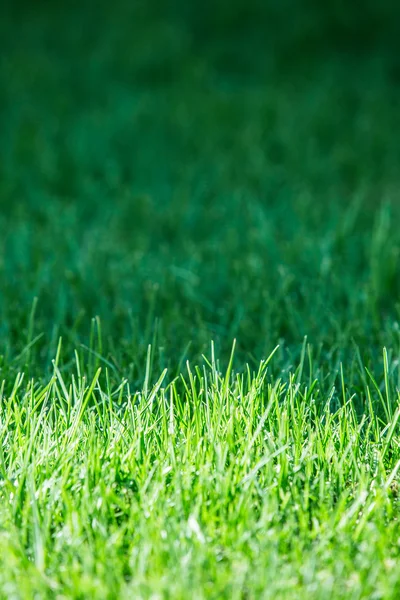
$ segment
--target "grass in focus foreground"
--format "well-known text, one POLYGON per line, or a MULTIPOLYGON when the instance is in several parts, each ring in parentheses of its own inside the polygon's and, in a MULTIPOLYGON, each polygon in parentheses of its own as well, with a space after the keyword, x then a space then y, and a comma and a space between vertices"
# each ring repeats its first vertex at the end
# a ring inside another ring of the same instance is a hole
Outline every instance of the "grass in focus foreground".
POLYGON ((400 396, 394 389, 393 370, 384 352, 383 391, 367 371, 362 398, 346 386, 346 373, 341 372, 341 386, 322 394, 318 379, 314 379, 312 359, 304 343, 301 363, 286 379, 270 377, 268 365, 273 356, 261 363, 257 372, 233 373, 232 362, 222 371, 212 353, 198 368, 189 366, 179 378, 166 384, 166 372, 152 382, 150 351, 142 391, 130 390, 127 381, 111 388, 107 374, 99 370, 90 381, 81 375, 79 361, 63 375, 54 361, 54 374, 46 385, 18 377, 10 394, 1 398, 0 409, 1 436, 0 587, 2 597, 13 598, 305 598, 397 598, 400 590, 400 574, 397 567, 400 549, 398 482, 400 459, 397 425, 400 414, 400 396), (355 406, 360 401, 365 403, 358 415, 355 406))

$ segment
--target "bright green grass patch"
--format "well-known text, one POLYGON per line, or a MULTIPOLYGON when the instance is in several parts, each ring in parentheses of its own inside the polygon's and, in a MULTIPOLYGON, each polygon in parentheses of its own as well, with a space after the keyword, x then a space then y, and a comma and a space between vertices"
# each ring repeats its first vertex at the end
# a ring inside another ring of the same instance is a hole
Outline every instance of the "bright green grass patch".
POLYGON ((17 378, 11 394, 1 398, 0 411, 1 430, 0 589, 2 597, 13 598, 281 598, 350 599, 367 598, 398 598, 400 587, 398 564, 400 545, 398 482, 400 455, 397 428, 400 411, 399 392, 393 393, 391 369, 384 357, 386 388, 382 391, 367 374, 363 398, 365 404, 362 416, 356 414, 352 389, 348 389, 344 372, 341 388, 322 395, 318 381, 307 378, 305 353, 299 368, 285 379, 270 377, 268 360, 261 363, 257 372, 233 373, 231 364, 222 372, 213 356, 199 367, 187 367, 183 375, 167 384, 165 371, 155 383, 150 381, 150 363, 142 391, 132 390, 126 381, 110 390, 107 375, 98 373, 89 381, 80 372, 79 362, 63 375, 54 362, 54 374, 46 385, 17 378))

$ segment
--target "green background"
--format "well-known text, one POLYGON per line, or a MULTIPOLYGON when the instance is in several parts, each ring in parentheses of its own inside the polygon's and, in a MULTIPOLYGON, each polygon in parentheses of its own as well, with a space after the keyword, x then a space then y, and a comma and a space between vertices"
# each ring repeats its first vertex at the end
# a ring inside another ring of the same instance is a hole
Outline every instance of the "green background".
POLYGON ((268 1, 116 2, 7 2, 0 18, 0 332, 3 373, 23 368, 38 375, 47 372, 62 334, 66 362, 76 347, 90 370, 94 357, 82 344, 106 359, 118 377, 142 378, 147 344, 152 343, 156 370, 167 366, 174 372, 186 357, 196 361, 214 339, 220 359, 225 359, 236 336, 239 362, 255 364, 280 343, 278 368, 287 368, 297 360, 305 334, 317 354, 334 366, 341 360, 354 361, 356 342, 365 364, 379 356, 384 344, 397 354, 399 347, 399 256, 400 62, 396 32, 400 9, 392 3, 365 2, 268 1), (102 342, 91 319, 99 316, 102 342))

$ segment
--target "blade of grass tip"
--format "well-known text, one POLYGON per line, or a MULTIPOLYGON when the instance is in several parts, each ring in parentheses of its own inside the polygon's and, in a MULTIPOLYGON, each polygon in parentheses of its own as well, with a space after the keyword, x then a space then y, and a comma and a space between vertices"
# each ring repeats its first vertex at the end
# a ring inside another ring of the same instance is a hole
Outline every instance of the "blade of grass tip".
POLYGON ((264 384, 268 371, 268 365, 271 358, 271 354, 266 360, 262 360, 259 366, 258 372, 252 374, 248 380, 248 390, 254 390, 254 393, 257 394, 263 389, 264 384))
POLYGON ((146 364, 145 375, 143 387, 143 394, 146 399, 148 395, 149 384, 151 373, 151 355, 152 349, 150 344, 149 343, 147 351, 146 364))
POLYGON ((352 343, 354 347, 355 352, 357 361, 359 366, 359 373, 363 382, 364 386, 367 388, 368 384, 367 380, 365 376, 365 371, 361 356, 360 349, 358 345, 356 343, 354 339, 352 339, 352 343))
POLYGON ((103 351, 102 334, 101 321, 99 316, 94 317, 96 321, 97 341, 97 352, 100 357, 102 357, 103 351))
POLYGON ((313 372, 314 374, 313 365, 313 360, 312 349, 310 344, 308 344, 307 347, 307 353, 309 368, 309 386, 311 386, 313 381, 313 372))
POLYGON ((241 464, 244 465, 249 458, 250 452, 266 421, 269 415, 274 404, 275 398, 276 393, 280 385, 280 381, 278 380, 275 385, 269 397, 267 406, 264 412, 261 417, 257 427, 249 443, 244 452, 241 464))
POLYGON ((372 400, 370 390, 368 384, 366 384, 367 397, 371 423, 373 424, 373 429, 375 438, 375 442, 378 443, 380 442, 380 432, 378 420, 372 404, 372 400))
POLYGON ((76 414, 74 421, 71 426, 70 430, 66 432, 69 440, 73 437, 78 427, 83 415, 89 401, 92 395, 101 373, 101 368, 99 368, 96 373, 91 383, 91 384, 83 398, 79 409, 76 414))
POLYGON ((186 384, 182 376, 182 379, 189 397, 191 396, 196 407, 198 404, 198 400, 197 389, 195 379, 192 372, 189 361, 187 361, 186 366, 188 374, 190 385, 190 391, 186 384))
POLYGON ((174 397, 174 393, 173 386, 171 386, 170 389, 170 400, 169 413, 169 417, 168 434, 172 436, 175 432, 175 422, 174 407, 174 403, 173 399, 174 397))
POLYGON ((75 349, 74 353, 75 357, 76 369, 77 371, 78 381, 81 381, 81 372, 79 355, 76 349, 75 349))
POLYGON ((157 348, 157 342, 159 335, 159 320, 157 317, 154 319, 153 328, 153 333, 151 341, 151 345, 153 349, 157 348))
POLYGON ((301 382, 302 378, 304 365, 305 357, 307 346, 307 336, 304 336, 301 353, 299 366, 297 368, 294 375, 295 382, 297 383, 301 382))
POLYGON ((154 386, 144 407, 140 410, 140 414, 142 415, 152 404, 156 395, 158 392, 160 388, 167 373, 168 369, 164 369, 159 379, 154 386))
POLYGON ((212 372, 214 380, 215 385, 217 385, 218 379, 218 372, 215 354, 215 348, 214 341, 211 341, 211 358, 212 372))
MULTIPOLYGON (((94 350, 95 338, 95 333, 96 325, 95 320, 93 317, 91 320, 90 334, 89 343, 89 347, 92 351, 94 350)), ((88 368, 88 372, 91 376, 95 368, 95 363, 93 353, 89 353, 88 368)))
POLYGON ((232 346, 232 348, 228 365, 225 376, 224 385, 224 392, 223 390, 224 396, 225 396, 228 390, 231 375, 232 371, 234 357, 236 345, 236 339, 234 339, 232 346))
POLYGON ((341 386, 342 396, 343 406, 346 406, 346 391, 344 379, 343 363, 341 361, 340 366, 340 372, 341 386))
MULTIPOLYGON (((30 314, 28 323, 27 342, 28 347, 31 344, 33 337, 34 328, 36 311, 38 303, 38 297, 34 297, 30 314)), ((29 365, 30 359, 31 358, 30 353, 30 351, 27 355, 27 365, 29 365)))
POLYGON ((200 428, 199 417, 200 413, 199 408, 199 398, 196 383, 196 376, 194 376, 191 370, 189 361, 187 361, 187 369, 189 378, 190 386, 190 392, 191 392, 188 396, 191 400, 193 407, 193 415, 195 423, 197 438, 198 440, 200 437, 200 428))
POLYGON ((250 368, 248 364, 246 366, 247 371, 248 389, 255 389, 257 393, 262 390, 268 371, 268 366, 272 359, 275 354, 279 348, 278 344, 266 359, 261 361, 258 372, 251 375, 250 368))
POLYGON ((246 364, 246 373, 247 381, 246 386, 247 384, 247 389, 250 389, 251 387, 252 377, 251 373, 250 366, 247 362, 246 364))
POLYGON ((212 370, 212 365, 209 359, 203 354, 202 353, 202 358, 206 366, 211 370, 212 370))
POLYGON ((377 393, 382 405, 387 421, 389 422, 391 421, 391 417, 387 406, 382 394, 376 381, 372 374, 368 369, 369 368, 365 367, 365 370, 369 377, 377 393))
POLYGON ((54 362, 55 366, 58 367, 60 359, 62 347, 62 338, 60 335, 58 343, 56 354, 54 362))
POLYGON ((384 375, 385 389, 386 397, 386 401, 388 408, 388 412, 390 416, 391 419, 392 417, 392 407, 390 387, 389 380, 389 366, 387 349, 383 347, 383 353, 384 375))
POLYGON ((60 371, 54 360, 53 362, 54 374, 58 383, 59 383, 63 393, 66 401, 68 401, 68 399, 69 395, 67 389, 60 371))
POLYGON ((114 372, 118 375, 118 371, 116 367, 99 353, 86 346, 83 343, 79 346, 81 347, 89 353, 91 353, 96 359, 97 357, 97 363, 98 365, 99 361, 103 362, 106 365, 114 372))
POLYGON ((29 362, 30 352, 32 348, 40 339, 44 337, 44 333, 42 332, 32 339, 30 343, 28 343, 18 355, 14 358, 12 362, 14 363, 19 361, 26 353, 27 355, 27 362, 29 362))
POLYGON ((273 357, 278 350, 280 346, 279 343, 273 350, 267 358, 263 362, 263 366, 266 367, 271 361, 273 357))
POLYGON ((24 377, 24 373, 18 373, 16 377, 12 391, 9 399, 10 399, 11 403, 14 400, 17 393, 22 384, 24 377))
MULTIPOLYGON (((56 377, 57 376, 53 375, 48 383, 40 390, 34 395, 32 409, 32 413, 35 413, 41 404, 46 405, 49 395, 54 389, 54 385, 56 381, 56 377)), ((32 388, 32 395, 33 393, 33 386, 32 388)))
POLYGON ((179 359, 175 373, 175 378, 179 378, 183 369, 183 365, 187 356, 187 354, 193 342, 189 341, 179 359))

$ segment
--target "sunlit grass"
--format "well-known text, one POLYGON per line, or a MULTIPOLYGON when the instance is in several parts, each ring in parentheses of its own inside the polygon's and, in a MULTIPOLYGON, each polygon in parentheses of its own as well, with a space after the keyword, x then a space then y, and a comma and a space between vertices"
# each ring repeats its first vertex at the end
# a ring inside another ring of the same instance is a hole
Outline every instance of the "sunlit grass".
POLYGON ((0 587, 6 597, 177 598, 363 598, 367 597, 396 598, 399 586, 398 472, 400 465, 397 425, 400 413, 399 392, 390 393, 389 364, 386 369, 387 388, 380 390, 375 381, 367 378, 363 394, 364 412, 356 415, 353 390, 346 387, 346 373, 342 371, 342 387, 322 395, 318 379, 309 379, 306 355, 298 368, 283 379, 269 375, 270 358, 262 362, 257 371, 234 372, 232 362, 222 371, 212 355, 197 367, 187 364, 181 376, 169 382, 166 371, 153 382, 148 358, 146 378, 139 392, 124 381, 110 388, 106 369, 87 380, 77 360, 74 368, 62 373, 54 361, 54 374, 46 385, 18 377, 9 395, 2 396, 0 407, 1 439, 0 587))

